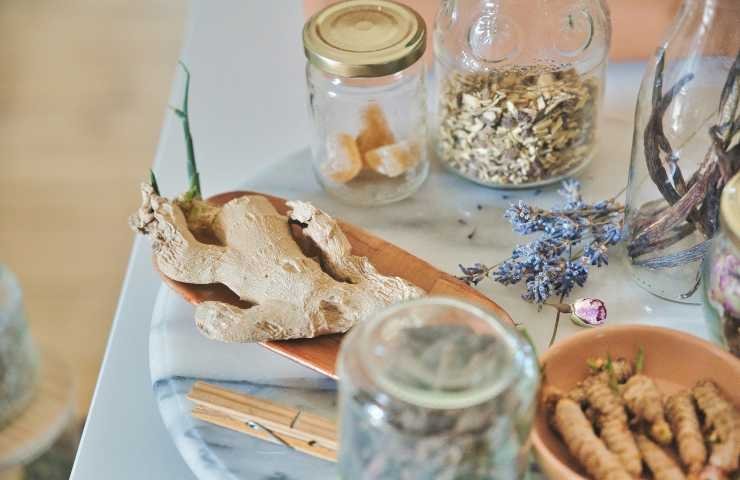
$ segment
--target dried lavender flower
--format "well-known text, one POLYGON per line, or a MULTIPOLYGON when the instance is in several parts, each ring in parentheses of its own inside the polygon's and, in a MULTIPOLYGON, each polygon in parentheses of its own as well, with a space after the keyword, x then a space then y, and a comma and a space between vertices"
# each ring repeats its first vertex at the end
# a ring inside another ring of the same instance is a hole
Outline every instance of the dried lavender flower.
POLYGON ((574 288, 584 286, 587 281, 590 266, 600 267, 608 264, 608 249, 621 241, 624 207, 613 198, 592 204, 584 202, 578 181, 570 179, 563 182, 562 187, 558 192, 564 199, 563 204, 547 210, 520 201, 511 205, 504 214, 515 232, 522 235, 539 234, 538 238, 528 243, 516 246, 512 251, 511 257, 491 267, 479 262, 470 267, 460 266, 462 273, 461 279, 475 286, 487 277, 504 285, 514 285, 523 282, 527 288, 521 297, 530 302, 542 304, 553 295, 564 297, 569 296, 574 288))

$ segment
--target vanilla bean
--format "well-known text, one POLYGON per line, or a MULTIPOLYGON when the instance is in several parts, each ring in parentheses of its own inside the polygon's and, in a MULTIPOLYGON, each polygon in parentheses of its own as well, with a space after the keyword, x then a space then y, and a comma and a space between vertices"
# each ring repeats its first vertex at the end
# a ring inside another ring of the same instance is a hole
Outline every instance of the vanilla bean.
POLYGON ((663 83, 663 74, 665 59, 665 51, 663 48, 659 54, 654 83, 652 101, 653 108, 644 133, 644 147, 647 167, 649 175, 665 199, 671 204, 676 203, 687 189, 685 181, 675 160, 671 146, 664 133, 662 124, 664 114, 674 98, 686 84, 694 78, 694 74, 690 73, 684 76, 664 95, 662 91, 663 83), (667 161, 671 162, 672 172, 668 172, 664 163, 661 159, 661 151, 665 153, 667 161))
POLYGON ((701 174, 698 179, 686 193, 679 200, 669 207, 657 218, 649 225, 637 234, 632 243, 639 247, 652 241, 659 237, 662 232, 673 227, 687 219, 690 213, 700 205, 706 193, 707 187, 713 170, 717 168, 716 163, 712 163, 710 155, 708 154, 700 167, 701 174))
POLYGON ((628 252, 631 258, 636 258, 655 250, 661 250, 669 247, 677 243, 696 231, 696 228, 692 223, 685 222, 670 230, 668 234, 662 237, 652 239, 650 242, 639 245, 632 244, 628 246, 628 252))

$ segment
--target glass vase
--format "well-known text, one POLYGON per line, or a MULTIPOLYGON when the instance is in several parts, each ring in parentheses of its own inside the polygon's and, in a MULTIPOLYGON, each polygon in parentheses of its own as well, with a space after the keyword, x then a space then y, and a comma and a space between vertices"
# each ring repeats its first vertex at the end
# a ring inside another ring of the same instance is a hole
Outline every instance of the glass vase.
POLYGON ((678 302, 701 303, 701 295, 697 294, 700 282, 702 261, 719 224, 719 200, 723 187, 740 167, 740 150, 737 146, 740 123, 738 116, 740 33, 740 3, 736 0, 685 0, 666 38, 645 72, 638 99, 627 193, 625 236, 626 259, 637 283, 658 296, 678 302))

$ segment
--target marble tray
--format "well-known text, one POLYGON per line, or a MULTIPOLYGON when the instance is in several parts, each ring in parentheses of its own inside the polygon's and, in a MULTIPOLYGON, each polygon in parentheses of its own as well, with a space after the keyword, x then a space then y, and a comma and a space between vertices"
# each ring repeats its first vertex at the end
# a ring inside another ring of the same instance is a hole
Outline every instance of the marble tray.
MULTIPOLYGON (((150 336, 150 366, 153 387, 163 420, 183 458, 201 480, 305 480, 338 478, 334 465, 278 446, 192 419, 189 413, 192 405, 185 397, 194 380, 205 380, 335 418, 335 382, 255 345, 232 345, 211 341, 201 336, 193 324, 193 308, 164 286, 159 293, 153 314, 150 336)), ((245 175, 249 180, 236 188, 267 192, 286 198, 308 200, 338 217, 346 218, 445 271, 456 274, 459 263, 493 262, 506 258, 520 238, 512 233, 502 217, 504 207, 520 199, 547 206, 555 200, 557 187, 514 192, 493 190, 475 185, 434 167, 428 181, 415 196, 397 204, 378 208, 362 209, 340 204, 324 193, 313 178, 308 151, 304 150, 272 164, 264 170, 245 175)), ((613 258, 608 268, 593 272, 587 288, 581 293, 604 299, 609 307, 609 323, 646 323, 673 327, 704 337, 708 336, 700 307, 675 304, 654 297, 635 285, 619 258, 613 258)), ((601 145, 601 152, 581 176, 586 199, 603 198, 617 193, 625 183, 631 136, 630 118, 605 118, 602 131, 609 132, 601 145)), ((551 334, 554 318, 549 308, 541 311, 519 299, 520 289, 503 287, 486 282, 481 289, 509 312, 515 320, 524 323, 540 350, 545 348, 551 334)), ((559 339, 579 329, 566 320, 560 326, 559 339)))

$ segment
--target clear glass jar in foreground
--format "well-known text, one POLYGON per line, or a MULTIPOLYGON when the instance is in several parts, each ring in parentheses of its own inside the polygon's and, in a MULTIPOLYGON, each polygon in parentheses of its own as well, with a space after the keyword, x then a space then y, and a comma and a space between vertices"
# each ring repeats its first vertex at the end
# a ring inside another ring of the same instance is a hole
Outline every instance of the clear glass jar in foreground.
POLYGON ((731 353, 740 358, 740 172, 724 188, 721 201, 721 227, 712 242, 712 248, 704 267, 704 282, 705 304, 710 330, 715 340, 719 340, 731 353))
POLYGON ((651 293, 672 301, 701 304, 699 289, 702 263, 710 240, 717 232, 719 221, 719 199, 722 188, 740 166, 726 158, 737 142, 727 126, 734 120, 735 130, 740 127, 739 110, 732 96, 722 94, 740 88, 740 78, 736 73, 740 56, 740 2, 736 0, 685 0, 655 58, 648 63, 638 97, 628 183, 624 234, 625 258, 636 282, 651 293))
POLYGON ((421 17, 408 7, 384 0, 349 0, 329 6, 309 19, 304 29, 304 47, 308 59, 307 74, 310 113, 314 130, 312 153, 316 177, 326 191, 349 203, 360 205, 379 205, 403 199, 416 191, 426 178, 430 166, 426 153, 426 97, 424 65, 420 59, 424 52, 426 28, 421 17))
POLYGON ((434 129, 436 152, 442 163, 456 173, 483 185, 505 188, 532 187, 557 181, 578 171, 594 157, 598 115, 603 96, 605 69, 611 31, 607 6, 600 0, 540 0, 523 2, 519 0, 447 0, 442 3, 435 24, 434 35, 435 69, 433 95, 437 99, 434 129))
POLYGON ((339 362, 340 451, 339 460, 341 478, 351 480, 515 479, 522 476, 527 467, 529 443, 528 439, 534 412, 539 376, 538 364, 531 347, 514 330, 478 308, 452 299, 430 297, 392 307, 353 329, 342 345, 339 362))

